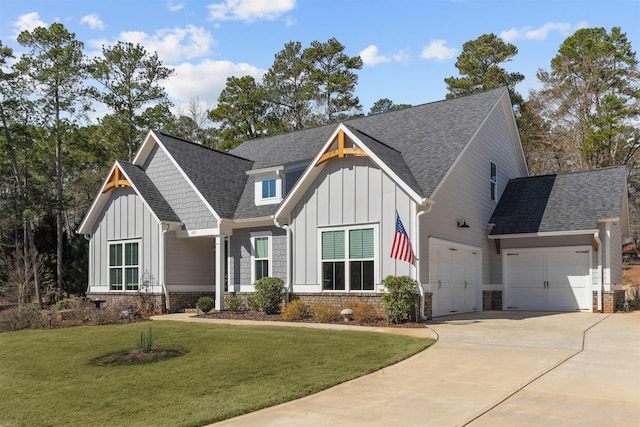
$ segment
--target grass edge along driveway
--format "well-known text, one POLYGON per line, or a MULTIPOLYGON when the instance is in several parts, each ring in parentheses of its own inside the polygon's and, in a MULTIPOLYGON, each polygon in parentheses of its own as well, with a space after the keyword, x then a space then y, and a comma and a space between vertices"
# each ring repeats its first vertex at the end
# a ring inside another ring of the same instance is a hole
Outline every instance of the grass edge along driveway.
POLYGON ((46 330, 25 330, 0 334, 0 425, 13 426, 105 426, 110 425, 200 426, 302 397, 377 370, 406 358, 430 346, 433 340, 369 332, 323 330, 303 328, 218 325, 160 321, 141 323, 46 330), (158 337, 156 347, 180 349, 186 352, 185 356, 144 365, 120 366, 93 366, 90 361, 103 355, 134 349, 140 332, 147 332, 150 324, 158 337))

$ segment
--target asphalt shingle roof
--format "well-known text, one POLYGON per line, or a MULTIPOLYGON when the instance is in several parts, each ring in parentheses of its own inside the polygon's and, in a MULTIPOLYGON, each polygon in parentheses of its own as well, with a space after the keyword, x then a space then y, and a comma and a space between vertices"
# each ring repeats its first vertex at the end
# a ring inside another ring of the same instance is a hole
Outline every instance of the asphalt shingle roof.
MULTIPOLYGON (((348 120, 343 123, 412 189, 421 197, 430 197, 449 169, 503 95, 507 89, 503 88, 445 101, 439 101, 381 114, 348 120)), ((228 153, 215 150, 159 132, 154 132, 170 154, 216 212, 223 218, 253 218, 272 215, 278 205, 255 206, 254 197, 254 178, 247 175, 246 171, 311 161, 335 129, 337 124, 323 126, 260 139, 246 141, 228 153)))
MULTIPOLYGON (((343 122, 349 127, 400 153, 407 169, 403 172, 396 171, 400 177, 413 175, 414 184, 407 182, 412 188, 416 186, 419 194, 425 197, 430 197, 453 163, 503 95, 506 89, 500 88, 481 93, 444 101, 439 101, 381 114, 353 119, 343 122)), ((333 124, 266 138, 247 141, 230 152, 254 161, 254 168, 262 168, 310 160, 316 155, 337 125, 333 124)))
POLYGON ((117 162, 143 198, 160 221, 180 222, 179 218, 142 168, 122 160, 117 162))
POLYGON ((490 220, 495 225, 490 234, 495 235, 584 230, 593 230, 597 228, 599 219, 621 217, 625 187, 626 168, 623 166, 563 174, 518 178, 510 180, 490 220))
POLYGON ((246 171, 252 169, 254 162, 229 153, 213 150, 207 147, 168 135, 161 132, 154 132, 167 150, 211 206, 222 218, 233 218, 237 206, 248 178, 246 171))

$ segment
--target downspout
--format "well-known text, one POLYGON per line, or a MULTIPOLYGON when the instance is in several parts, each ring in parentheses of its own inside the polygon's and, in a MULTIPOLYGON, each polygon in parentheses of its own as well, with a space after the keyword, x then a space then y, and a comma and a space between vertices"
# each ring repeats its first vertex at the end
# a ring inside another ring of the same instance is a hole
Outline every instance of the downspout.
POLYGON ((286 232, 286 267, 287 275, 285 285, 285 304, 289 304, 289 295, 291 291, 291 263, 291 231, 289 225, 284 224, 280 224, 275 216, 272 216, 274 224, 277 228, 284 229, 286 232))
MULTIPOLYGON (((90 283, 92 275, 93 266, 93 262, 91 256, 90 258, 89 267, 88 269, 87 286, 85 294, 85 298, 88 293, 89 293, 90 287, 90 283)), ((83 234, 84 239, 88 242, 91 242, 91 235, 85 234, 83 234)), ((91 245, 89 245, 89 250, 91 254, 91 245)))
POLYGON ((421 257, 420 254, 420 225, 419 218, 424 214, 429 213, 433 206, 434 202, 425 198, 420 205, 427 203, 427 207, 416 214, 416 238, 415 240, 417 257, 416 258, 416 280, 418 283, 420 294, 420 316, 422 320, 429 320, 424 312, 425 292, 420 276, 421 257))
POLYGON ((161 283, 165 297, 165 306, 166 312, 170 312, 170 303, 169 294, 166 285, 166 234, 169 229, 169 224, 162 224, 162 278, 161 283))
POLYGON ((602 268, 602 243, 599 237, 599 232, 594 232, 594 239, 598 247, 598 258, 597 281, 597 311, 602 313, 603 307, 603 291, 602 268))

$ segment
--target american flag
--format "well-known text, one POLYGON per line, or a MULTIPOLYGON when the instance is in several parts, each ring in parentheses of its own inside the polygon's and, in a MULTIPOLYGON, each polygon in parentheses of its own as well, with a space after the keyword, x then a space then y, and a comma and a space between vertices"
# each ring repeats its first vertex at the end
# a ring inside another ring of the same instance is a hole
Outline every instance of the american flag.
POLYGON ((416 260, 414 252, 410 241, 405 229, 397 212, 396 213, 396 228, 390 256, 391 258, 403 260, 409 262, 415 266, 416 260))

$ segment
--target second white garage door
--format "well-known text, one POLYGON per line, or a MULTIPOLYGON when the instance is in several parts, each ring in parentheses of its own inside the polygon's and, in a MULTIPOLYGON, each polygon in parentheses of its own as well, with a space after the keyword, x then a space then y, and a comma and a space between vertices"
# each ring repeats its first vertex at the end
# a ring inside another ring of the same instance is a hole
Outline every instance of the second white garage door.
POLYGON ((477 303, 478 278, 480 274, 480 251, 472 248, 451 242, 441 241, 431 241, 430 252, 430 279, 432 295, 432 310, 433 316, 440 316, 475 311, 477 303))
POLYGON ((506 309, 557 311, 590 311, 591 305, 590 253, 589 248, 552 248, 508 250, 504 251, 505 299, 506 309))

